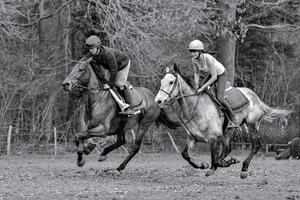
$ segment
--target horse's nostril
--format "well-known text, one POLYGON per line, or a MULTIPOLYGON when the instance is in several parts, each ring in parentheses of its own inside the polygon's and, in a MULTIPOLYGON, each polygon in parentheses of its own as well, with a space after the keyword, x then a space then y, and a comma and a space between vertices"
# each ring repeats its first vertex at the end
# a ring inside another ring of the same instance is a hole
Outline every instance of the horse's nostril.
POLYGON ((159 100, 156 102, 160 105, 162 102, 163 101, 159 100))
POLYGON ((68 82, 65 82, 61 85, 63 85, 63 88, 67 89, 70 85, 68 82))

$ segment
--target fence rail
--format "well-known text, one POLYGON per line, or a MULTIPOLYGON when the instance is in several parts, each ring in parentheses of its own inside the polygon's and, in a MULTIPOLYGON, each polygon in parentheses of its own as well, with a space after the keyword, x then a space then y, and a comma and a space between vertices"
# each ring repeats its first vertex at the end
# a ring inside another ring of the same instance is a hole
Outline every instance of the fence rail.
MULTIPOLYGON (((9 126, 7 131, 7 135, 0 135, 0 152, 5 152, 6 150, 6 155, 9 156, 13 153, 11 153, 11 147, 15 144, 12 140, 13 136, 13 130, 12 126, 9 126)), ((163 145, 165 145, 172 149, 173 148, 176 152, 180 152, 179 147, 180 146, 185 143, 185 141, 181 141, 181 139, 174 139, 172 135, 168 132, 166 132, 164 140, 162 140, 163 145)), ((267 152, 275 152, 279 149, 286 149, 288 145, 289 144, 282 144, 271 143, 267 144, 263 144, 262 151, 267 152)), ((52 149, 52 148, 55 156, 57 155, 59 150, 58 147, 58 143, 59 141, 57 136, 58 132, 55 126, 53 129, 53 141, 49 144, 47 146, 52 149)), ((241 148, 244 149, 248 149, 251 147, 251 143, 245 142, 246 143, 240 142, 235 142, 231 144, 233 149, 241 148)), ((151 140, 147 141, 144 140, 144 144, 147 145, 154 145, 152 141, 151 140)), ((133 130, 131 130, 132 136, 131 140, 134 141, 135 137, 135 134, 133 130)), ((66 141, 64 141, 65 145, 64 145, 66 148, 66 141)), ((99 145, 100 146, 102 146, 100 140, 99 145)))

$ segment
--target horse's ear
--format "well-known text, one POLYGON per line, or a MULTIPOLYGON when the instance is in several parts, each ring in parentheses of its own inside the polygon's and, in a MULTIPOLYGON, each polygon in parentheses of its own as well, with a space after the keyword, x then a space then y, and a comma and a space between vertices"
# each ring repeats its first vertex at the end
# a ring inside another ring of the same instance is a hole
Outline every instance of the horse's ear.
POLYGON ((166 67, 166 71, 165 69, 166 73, 168 73, 172 70, 168 67, 166 67))
POLYGON ((173 68, 173 69, 175 73, 179 73, 179 68, 176 63, 174 63, 173 68))

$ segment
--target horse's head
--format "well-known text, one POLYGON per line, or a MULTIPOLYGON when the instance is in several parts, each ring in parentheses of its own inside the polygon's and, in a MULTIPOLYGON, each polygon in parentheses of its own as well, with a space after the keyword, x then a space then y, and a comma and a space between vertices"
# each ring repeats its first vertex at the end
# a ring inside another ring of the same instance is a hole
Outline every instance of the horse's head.
POLYGON ((88 68, 91 68, 89 63, 91 60, 92 59, 88 59, 86 60, 81 60, 73 67, 71 72, 65 79, 62 84, 63 84, 64 91, 65 90, 71 92, 76 90, 79 89, 87 88, 89 82, 90 74, 90 69, 88 68))
POLYGON ((171 99, 179 95, 178 79, 179 71, 179 70, 176 64, 175 64, 171 67, 167 67, 166 70, 166 74, 162 80, 161 81, 160 89, 158 93, 155 98, 155 102, 157 102, 159 106, 162 106, 171 99))

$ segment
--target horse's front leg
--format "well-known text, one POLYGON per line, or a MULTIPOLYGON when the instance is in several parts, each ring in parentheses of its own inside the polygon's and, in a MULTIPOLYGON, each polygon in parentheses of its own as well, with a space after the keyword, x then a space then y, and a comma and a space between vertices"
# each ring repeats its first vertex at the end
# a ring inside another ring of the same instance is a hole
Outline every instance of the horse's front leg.
POLYGON ((88 136, 86 132, 81 132, 83 133, 79 133, 76 137, 74 141, 77 147, 77 155, 78 155, 77 159, 77 163, 78 167, 80 167, 84 166, 85 162, 85 159, 83 158, 84 148, 84 140, 88 138, 88 136))
POLYGON ((207 169, 209 167, 208 163, 204 162, 202 162, 199 164, 195 162, 191 157, 190 159, 189 152, 191 149, 195 144, 196 143, 194 138, 190 135, 187 137, 186 145, 182 152, 182 157, 187 161, 188 161, 189 164, 195 168, 200 169, 207 169))
POLYGON ((125 132, 123 131, 117 133, 117 138, 115 142, 111 145, 105 148, 100 155, 98 159, 99 162, 105 161, 107 158, 107 154, 121 146, 125 144, 126 143, 125 136, 125 132))
POLYGON ((126 124, 127 120, 128 119, 123 119, 119 124, 119 126, 116 132, 115 133, 117 134, 117 138, 114 144, 111 145, 105 148, 100 155, 98 159, 99 162, 106 160, 107 156, 107 154, 114 150, 115 149, 125 144, 126 143, 125 134, 124 130, 123 130, 126 124))

